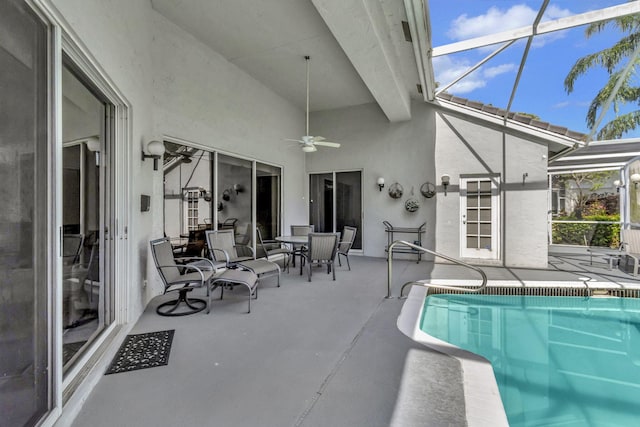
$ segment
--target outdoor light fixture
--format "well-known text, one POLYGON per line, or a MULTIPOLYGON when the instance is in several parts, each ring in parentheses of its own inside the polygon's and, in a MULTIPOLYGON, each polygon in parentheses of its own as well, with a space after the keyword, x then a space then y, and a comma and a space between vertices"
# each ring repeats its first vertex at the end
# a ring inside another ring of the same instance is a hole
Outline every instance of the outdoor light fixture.
POLYGON ((638 186, 639 181, 640 183, 640 175, 639 173, 635 173, 630 176, 631 183, 632 182, 633 182, 636 189, 638 186))
POLYGON ((142 151, 142 162, 147 158, 152 158, 154 161, 154 171, 158 169, 158 160, 161 158, 165 151, 165 147, 163 142, 157 140, 153 140, 147 143, 146 151, 150 154, 145 153, 144 148, 142 151))
POLYGON ((100 162, 100 142, 97 136, 92 136, 94 137, 89 137, 85 142, 87 150, 95 153, 95 156, 96 166, 99 166, 100 162))
POLYGON ((619 180, 615 180, 614 179, 613 184, 616 188, 617 192, 619 192, 621 187, 623 188, 626 186, 619 180))
POLYGON ((379 188, 379 191, 382 191, 383 187, 384 189, 385 181, 383 177, 379 177, 377 180, 377 184, 379 188))
POLYGON ((450 182, 450 176, 447 174, 443 174, 441 177, 441 182, 444 190, 444 194, 446 197, 447 193, 447 188, 450 182))
POLYGON ((234 184, 233 187, 234 192, 235 190, 236 195, 237 195, 245 190, 244 189, 241 184, 234 184))

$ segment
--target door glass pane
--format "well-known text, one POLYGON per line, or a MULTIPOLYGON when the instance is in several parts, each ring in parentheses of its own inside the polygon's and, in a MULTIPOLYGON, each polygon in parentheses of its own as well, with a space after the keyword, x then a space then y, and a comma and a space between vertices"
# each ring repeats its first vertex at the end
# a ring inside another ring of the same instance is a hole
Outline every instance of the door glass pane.
POLYGON ((49 376, 53 371, 48 364, 49 347, 48 332, 50 314, 48 286, 50 281, 47 275, 49 250, 54 245, 48 240, 47 226, 50 215, 47 202, 48 167, 47 124, 47 35, 45 27, 22 0, 0 1, 0 113, 0 194, 0 294, 0 426, 35 425, 48 410, 50 397, 49 376))
POLYGON ((491 236, 491 224, 489 223, 482 223, 484 224, 480 224, 480 234, 484 236, 491 236))
POLYGON ((260 228, 263 240, 273 240, 276 236, 280 235, 280 208, 281 168, 256 162, 256 203, 257 227, 260 228))
POLYGON ((235 230, 237 244, 249 244, 249 238, 252 234, 252 161, 221 154, 218 157, 217 180, 218 185, 217 189, 218 199, 221 203, 218 207, 218 229, 231 228, 235 230))
POLYGON ((467 222, 466 228, 467 242, 467 248, 482 249, 491 249, 491 233, 492 229, 491 222, 491 181, 487 180, 472 180, 467 182, 466 202, 467 222), (482 223, 477 222, 479 219, 482 223))
POLYGON ((63 268, 62 272, 63 298, 62 324, 63 328, 63 366, 66 373, 78 357, 95 339, 105 326, 111 323, 113 306, 111 287, 104 279, 105 263, 105 248, 100 231, 105 217, 104 192, 105 168, 99 165, 109 160, 101 157, 106 154, 105 133, 107 104, 99 98, 88 86, 86 77, 82 77, 66 57, 62 73, 63 173, 62 197, 63 213, 63 268))
POLYGON ((342 232, 344 226, 351 226, 357 228, 356 237, 352 249, 362 249, 362 228, 361 217, 362 207, 361 184, 361 171, 354 171, 352 172, 340 172, 336 173, 336 232, 342 232))
POLYGON ((311 174, 309 183, 310 211, 309 222, 313 225, 316 232, 333 232, 333 173, 326 173, 324 174, 311 174))

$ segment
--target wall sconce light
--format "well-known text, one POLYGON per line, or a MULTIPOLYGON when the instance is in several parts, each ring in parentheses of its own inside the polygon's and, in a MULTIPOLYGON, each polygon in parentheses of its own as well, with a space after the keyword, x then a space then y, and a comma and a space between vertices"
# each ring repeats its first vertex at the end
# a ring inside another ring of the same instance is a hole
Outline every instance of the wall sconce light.
POLYGON ((142 162, 147 158, 152 158, 154 161, 154 171, 158 169, 158 160, 161 158, 165 151, 165 147, 162 141, 152 140, 147 145, 146 149, 149 154, 145 153, 144 148, 142 151, 142 162))
POLYGON ((242 185, 238 184, 234 184, 233 187, 234 192, 235 190, 236 195, 238 195, 240 193, 244 192, 244 189, 242 185))
POLYGON ((613 184, 616 188, 617 192, 621 191, 620 190, 620 188, 624 188, 625 186, 626 185, 622 184, 620 180, 615 180, 614 179, 613 184))
POLYGON ((100 142, 97 136, 93 136, 93 137, 88 138, 85 142, 87 150, 95 153, 95 156, 96 166, 99 166, 100 162, 100 142))
POLYGON ((638 184, 640 181, 640 175, 639 173, 635 173, 630 176, 630 181, 634 183, 634 186, 637 190, 638 184))
POLYGON ((447 174, 443 174, 441 177, 441 182, 444 190, 444 194, 446 197, 447 193, 447 188, 450 182, 450 176, 447 174))
POLYGON ((385 181, 383 177, 379 177, 377 180, 377 184, 379 188, 379 192, 380 190, 381 192, 385 185, 385 181))

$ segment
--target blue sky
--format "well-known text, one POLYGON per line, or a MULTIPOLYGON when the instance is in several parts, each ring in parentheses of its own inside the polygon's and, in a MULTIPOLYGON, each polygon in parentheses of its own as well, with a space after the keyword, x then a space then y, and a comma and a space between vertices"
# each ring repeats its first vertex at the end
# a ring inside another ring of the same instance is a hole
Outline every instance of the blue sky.
MULTIPOLYGON (((536 114, 543 120, 583 133, 590 133, 585 120, 588 106, 595 95, 609 77, 604 70, 594 69, 577 80, 574 91, 569 96, 564 89, 564 79, 577 59, 612 45, 623 36, 611 28, 587 40, 584 34, 585 26, 536 37, 530 50, 528 58, 511 110, 536 114)), ((432 40, 435 47, 462 40, 530 25, 537 14, 543 0, 431 0, 429 4, 432 24, 432 40)), ((525 46, 525 40, 516 43, 492 59, 478 70, 448 90, 452 94, 504 108, 507 106, 525 46)), ((499 47, 493 46, 434 58, 436 81, 443 85, 447 84, 467 68, 474 65, 499 47)), ((624 0, 551 0, 543 20, 556 19, 588 11, 625 3, 624 0)), ((640 137, 640 131, 636 130, 630 137, 640 137)), ((622 111, 637 108, 636 104, 622 111)))

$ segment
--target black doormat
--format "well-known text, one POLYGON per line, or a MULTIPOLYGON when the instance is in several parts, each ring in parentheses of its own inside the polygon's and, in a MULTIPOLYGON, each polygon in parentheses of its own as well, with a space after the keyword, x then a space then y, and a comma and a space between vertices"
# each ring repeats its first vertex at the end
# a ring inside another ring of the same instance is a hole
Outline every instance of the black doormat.
POLYGON ((105 375, 167 365, 175 330, 166 330, 154 332, 128 335, 125 339, 106 372, 105 375))

